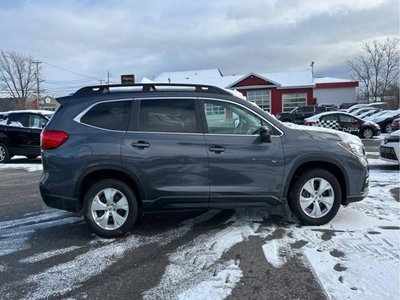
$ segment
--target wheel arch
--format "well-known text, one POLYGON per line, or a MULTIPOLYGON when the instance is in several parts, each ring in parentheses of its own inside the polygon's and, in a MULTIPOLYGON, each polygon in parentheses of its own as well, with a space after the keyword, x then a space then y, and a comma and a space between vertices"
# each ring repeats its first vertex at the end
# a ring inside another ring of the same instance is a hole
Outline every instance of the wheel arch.
POLYGON ((324 160, 311 160, 307 161, 303 161, 296 164, 296 165, 289 174, 287 178, 286 183, 284 187, 283 195, 285 199, 290 199, 290 194, 294 186, 295 181, 303 174, 309 170, 316 169, 321 169, 326 170, 332 173, 336 177, 339 182, 341 189, 342 194, 342 198, 341 202, 343 205, 346 201, 346 196, 349 189, 349 182, 346 174, 343 169, 340 165, 332 161, 324 160))
POLYGON ((80 202, 83 203, 84 196, 89 189, 91 185, 100 180, 107 179, 116 179, 121 181, 127 184, 131 188, 137 199, 138 205, 140 209, 142 206, 142 201, 145 196, 143 188, 139 180, 135 175, 126 173, 120 169, 108 168, 101 168, 92 170, 83 175, 78 182, 76 189, 76 194, 80 202))

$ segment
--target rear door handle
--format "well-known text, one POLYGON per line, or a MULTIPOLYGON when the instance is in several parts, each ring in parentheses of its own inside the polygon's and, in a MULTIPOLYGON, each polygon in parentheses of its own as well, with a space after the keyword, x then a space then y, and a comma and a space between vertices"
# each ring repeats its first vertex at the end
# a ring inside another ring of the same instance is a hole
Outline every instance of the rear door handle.
POLYGON ((135 148, 142 149, 149 147, 150 147, 150 144, 148 142, 144 141, 137 141, 139 142, 135 142, 130 145, 135 148))
POLYGON ((209 151, 214 152, 217 154, 221 153, 227 150, 226 149, 226 148, 222 146, 216 145, 217 146, 213 146, 209 147, 209 151))

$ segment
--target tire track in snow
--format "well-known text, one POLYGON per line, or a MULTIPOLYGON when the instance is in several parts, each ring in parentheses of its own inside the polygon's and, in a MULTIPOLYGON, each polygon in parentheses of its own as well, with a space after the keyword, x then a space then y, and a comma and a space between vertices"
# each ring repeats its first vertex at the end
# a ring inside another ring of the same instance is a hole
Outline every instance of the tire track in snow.
POLYGON ((39 230, 43 230, 48 228, 70 224, 82 221, 82 218, 78 218, 69 213, 53 210, 47 210, 35 216, 30 216, 15 220, 0 222, 0 257, 6 255, 16 252, 28 249, 31 247, 27 242, 31 235, 32 234, 39 230))
MULTIPOLYGON (((170 264, 168 265, 159 285, 143 293, 144 299, 223 299, 229 295, 236 284, 242 276, 242 272, 238 266, 239 262, 229 261, 220 261, 223 254, 236 244, 248 239, 249 235, 254 235, 260 225, 246 220, 236 220, 233 224, 222 230, 215 232, 200 235, 189 243, 180 247, 173 253, 169 255, 170 264)), ((235 215, 232 220, 237 218, 235 215)))
POLYGON ((184 221, 179 227, 150 237, 144 236, 136 236, 132 235, 122 239, 109 240, 107 244, 99 246, 94 246, 86 252, 77 256, 72 260, 52 267, 38 274, 31 275, 21 283, 12 284, 0 289, 0 294, 4 295, 8 298, 33 299, 41 299, 51 297, 59 297, 70 291, 81 286, 81 284, 90 278, 100 274, 110 266, 122 258, 127 252, 138 248, 138 247, 154 243, 161 245, 165 245, 176 239, 180 238, 189 232, 195 224, 199 224, 215 217, 220 211, 212 210, 195 218, 184 221), (29 291, 25 294, 21 296, 19 288, 30 286, 29 291))

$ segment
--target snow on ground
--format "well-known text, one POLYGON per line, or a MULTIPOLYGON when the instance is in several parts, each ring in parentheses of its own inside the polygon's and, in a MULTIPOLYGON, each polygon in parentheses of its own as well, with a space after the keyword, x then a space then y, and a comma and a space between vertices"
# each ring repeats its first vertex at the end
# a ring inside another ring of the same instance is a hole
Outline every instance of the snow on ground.
POLYGON ((3 170, 20 169, 25 170, 29 172, 39 171, 43 170, 42 164, 41 163, 37 161, 33 162, 28 162, 29 160, 22 156, 16 156, 11 159, 11 162, 4 164, 0 163, 0 171, 3 170))
MULTIPOLYGON (((224 299, 229 295, 243 276, 239 260, 222 260, 223 254, 237 244, 247 240, 251 236, 258 236, 265 241, 262 248, 265 258, 265 262, 276 268, 284 268, 286 263, 292 256, 301 257, 310 268, 329 299, 400 299, 400 204, 392 195, 392 190, 399 187, 399 172, 393 168, 388 167, 393 170, 378 170, 380 164, 386 169, 390 164, 378 159, 369 159, 370 164, 375 166, 370 170, 370 191, 368 197, 362 201, 340 209, 338 215, 329 224, 317 227, 301 226, 296 222, 281 222, 277 224, 269 221, 272 215, 280 215, 281 211, 258 209, 239 209, 224 225, 224 229, 212 229, 178 248, 169 255, 169 262, 158 285, 142 294, 145 299, 224 299)), ((204 214, 184 222, 179 227, 151 236, 129 236, 125 238, 112 240, 96 238, 89 243, 86 251, 69 260, 27 277, 21 286, 30 285, 34 287, 24 298, 29 299, 39 299, 51 297, 59 297, 72 290, 81 286, 83 282, 103 272, 111 265, 122 262, 124 256, 132 254, 134 249, 151 244, 165 245, 186 235, 194 226, 215 217, 219 211, 212 210, 204 214)), ((26 214, 23 219, 0 222, 0 256, 29 248, 28 239, 35 231, 71 223, 81 222, 82 218, 76 218, 67 213, 54 210, 48 210, 40 213, 26 214)), ((30 264, 74 251, 80 251, 82 247, 73 246, 60 249, 51 249, 20 260, 20 264, 30 264)), ((0 289, 0 294, 9 295, 18 288, 14 285, 0 289)), ((0 266, 0 272, 7 270, 7 265, 3 262, 0 266)))

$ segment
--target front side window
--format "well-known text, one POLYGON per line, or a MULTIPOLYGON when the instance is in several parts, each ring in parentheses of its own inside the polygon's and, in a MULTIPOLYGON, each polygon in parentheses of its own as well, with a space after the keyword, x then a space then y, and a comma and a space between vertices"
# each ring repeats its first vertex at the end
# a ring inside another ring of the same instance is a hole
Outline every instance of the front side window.
POLYGON ((194 133, 198 132, 194 100, 190 99, 151 99, 149 100, 142 100, 140 104, 139 119, 139 124, 138 131, 157 132, 161 132, 194 133))
POLYGON ((294 93, 292 94, 283 94, 282 97, 283 112, 289 112, 295 108, 299 106, 305 106, 307 103, 307 94, 305 93, 294 93))
POLYGON ((100 103, 91 108, 81 119, 81 122, 95 127, 113 130, 117 130, 124 131, 127 129, 130 112, 130 107, 131 101, 112 101, 100 103))
POLYGON ((271 92, 268 90, 258 90, 254 91, 247 91, 247 100, 256 104, 262 109, 265 111, 270 112, 271 110, 271 92))
POLYGON ((249 135, 256 134, 262 125, 268 126, 261 118, 252 113, 248 110, 244 108, 230 103, 217 101, 204 101, 204 110, 206 111, 207 108, 211 107, 216 110, 222 110, 226 113, 222 115, 209 115, 205 114, 207 123, 208 131, 211 134, 232 134, 249 135))

